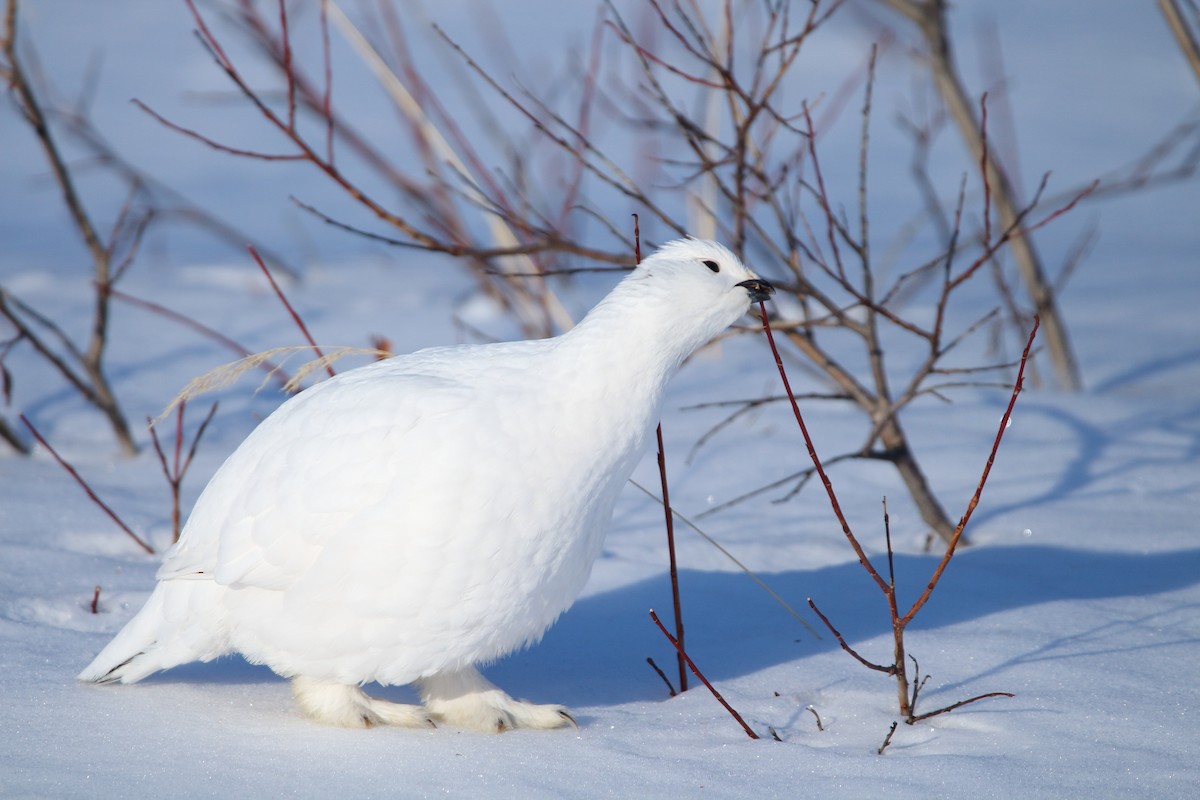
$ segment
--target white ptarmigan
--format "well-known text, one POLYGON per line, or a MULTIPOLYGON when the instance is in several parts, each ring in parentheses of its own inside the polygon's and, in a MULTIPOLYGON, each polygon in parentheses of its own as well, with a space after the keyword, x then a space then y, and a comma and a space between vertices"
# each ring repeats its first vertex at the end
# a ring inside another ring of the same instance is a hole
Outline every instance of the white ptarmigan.
POLYGON ((258 426, 219 469, 198 500, 178 543, 167 553, 148 602, 79 676, 82 681, 130 683, 172 666, 235 652, 290 679, 299 706, 318 721, 343 726, 447 724, 470 729, 551 728, 574 723, 564 707, 516 701, 487 681, 476 667, 538 640, 583 588, 602 543, 618 495, 644 452, 668 381, 685 359, 774 290, 718 243, 689 239, 670 242, 641 263, 571 331, 552 339, 428 349, 347 371, 290 399, 258 426), (360 687, 369 682, 418 685, 423 706, 403 705, 369 697, 360 687))

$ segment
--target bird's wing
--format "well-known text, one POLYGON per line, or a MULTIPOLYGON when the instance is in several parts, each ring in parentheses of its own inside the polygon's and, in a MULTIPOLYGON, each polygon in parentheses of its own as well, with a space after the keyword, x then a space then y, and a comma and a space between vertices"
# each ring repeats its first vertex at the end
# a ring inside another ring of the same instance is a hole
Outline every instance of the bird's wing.
POLYGON ((450 452, 468 437, 453 435, 480 392, 468 382, 448 376, 385 368, 357 370, 316 386, 295 397, 260 424, 218 471, 199 499, 178 545, 167 554, 158 579, 194 577, 211 578, 223 585, 286 589, 305 573, 334 538, 353 536, 356 529, 380 524, 374 516, 399 488, 419 485, 424 460, 456 458, 462 454, 450 452))

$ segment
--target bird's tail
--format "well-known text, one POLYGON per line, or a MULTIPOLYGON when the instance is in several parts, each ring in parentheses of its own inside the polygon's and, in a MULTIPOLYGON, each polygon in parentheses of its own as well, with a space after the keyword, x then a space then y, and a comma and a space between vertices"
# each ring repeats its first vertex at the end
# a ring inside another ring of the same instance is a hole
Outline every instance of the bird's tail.
POLYGON ((219 617, 215 600, 220 589, 210 580, 161 580, 144 606, 77 677, 79 681, 99 683, 134 683, 155 672, 193 661, 208 661, 227 652, 228 648, 220 631, 219 617))

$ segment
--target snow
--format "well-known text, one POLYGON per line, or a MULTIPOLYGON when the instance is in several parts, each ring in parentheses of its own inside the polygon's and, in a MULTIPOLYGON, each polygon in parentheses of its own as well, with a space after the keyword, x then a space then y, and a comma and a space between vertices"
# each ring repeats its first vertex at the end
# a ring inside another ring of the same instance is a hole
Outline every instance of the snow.
MULTIPOLYGON (((670 616, 661 510, 636 490, 626 491, 586 593, 537 646, 494 665, 486 674, 515 696, 568 705, 581 723, 578 732, 349 731, 318 726, 299 716, 284 680, 238 659, 183 667, 130 687, 82 687, 72 678, 148 597, 157 563, 118 531, 43 451, 28 459, 0 452, 0 795, 49 797, 291 795, 563 797, 695 796, 1110 797, 1184 798, 1200 784, 1199 741, 1200 565, 1195 510, 1200 499, 1200 360, 1195 220, 1200 194, 1193 182, 1088 205, 1037 240, 1053 264, 1088 221, 1097 222, 1102 238, 1062 298, 1088 389, 1076 394, 1034 388, 1022 394, 964 548, 908 632, 907 647, 931 677, 921 696, 926 710, 986 691, 1012 692, 897 731, 884 756, 876 752, 896 715, 895 682, 852 661, 827 634, 818 641, 722 555, 683 526, 677 528, 688 652, 756 732, 774 728, 784 741, 751 741, 701 686, 671 699, 645 657, 675 675, 673 653, 646 613, 670 616), (101 587, 98 614, 89 610, 95 585, 101 587)), ((96 114, 114 141, 199 201, 223 208, 252 234, 312 266, 285 290, 320 342, 366 346, 371 334, 385 334, 401 351, 465 339, 453 317, 466 314, 472 326, 513 334, 463 274, 445 262, 365 246, 295 217, 286 194, 320 197, 322 183, 209 155, 153 126, 125 102, 131 95, 176 104, 189 90, 222 88, 189 37, 185 10, 170 3, 139 11, 135 28, 91 18, 95 3, 31 5, 26 24, 53 79, 76 87, 93 46, 106 56, 96 114)), ((673 502, 799 610, 811 596, 861 654, 888 661, 892 641, 885 604, 845 542, 817 485, 786 503, 772 503, 782 490, 697 520, 705 509, 806 466, 804 448, 786 407, 768 406, 725 430, 688 460, 689 448, 725 412, 684 406, 778 390, 770 354, 755 336, 728 341, 688 365, 672 388, 664 421, 673 502)), ((964 36, 992 14, 1005 44, 1027 186, 1049 167, 1065 187, 1130 160, 1196 106, 1196 86, 1154 10, 1112 0, 1103 3, 1015 4, 987 12, 982 3, 959 3, 964 36)), ((27 135, 7 108, 0 115, 6 157, 0 161, 0 281, 82 333, 90 300, 78 245, 27 135)), ((22 347, 9 356, 16 409, 25 412, 127 522, 161 550, 169 540, 169 494, 152 450, 122 459, 104 422, 22 347)), ((255 350, 297 343, 296 330, 245 256, 169 237, 133 268, 121 289, 187 313, 255 350)), ((212 342, 138 308, 117 307, 109 368, 131 421, 157 414, 187 380, 233 357, 212 342)), ((956 517, 975 487, 1008 394, 978 388, 912 407, 905 420, 939 496, 956 517)), ((922 551, 924 529, 891 471, 879 465, 851 463, 831 470, 843 506, 873 559, 882 556, 881 496, 887 493, 902 602, 921 591, 937 558, 922 551)), ((183 487, 188 506, 224 457, 281 398, 250 375, 213 395, 222 405, 183 487)), ((809 403, 803 409, 822 453, 858 441, 857 419, 840 406, 809 403)), ((606 278, 581 283, 571 307, 582 308, 606 278)), ((650 457, 634 476, 643 486, 658 488, 650 457)), ((572 21, 546 11, 539 24, 569 30, 572 21)), ((880 229, 906 221, 880 205, 880 229)), ((448 24, 466 25, 459 4, 447 4, 448 24)), ((188 410, 193 426, 208 406, 199 399, 188 410)))

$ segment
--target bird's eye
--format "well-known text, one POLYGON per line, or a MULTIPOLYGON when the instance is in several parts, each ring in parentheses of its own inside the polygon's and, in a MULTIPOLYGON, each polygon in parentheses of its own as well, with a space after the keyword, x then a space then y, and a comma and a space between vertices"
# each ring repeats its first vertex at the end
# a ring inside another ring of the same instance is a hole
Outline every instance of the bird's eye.
POLYGON ((720 270, 720 266, 716 261, 710 260, 705 260, 701 262, 713 272, 717 274, 720 270))

